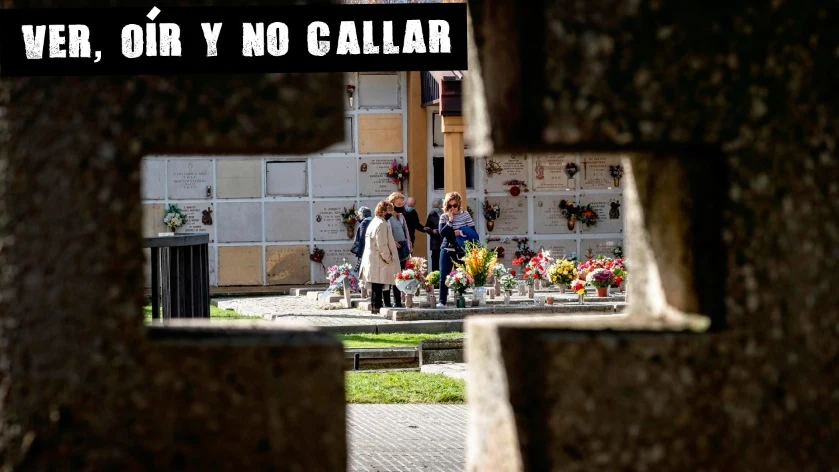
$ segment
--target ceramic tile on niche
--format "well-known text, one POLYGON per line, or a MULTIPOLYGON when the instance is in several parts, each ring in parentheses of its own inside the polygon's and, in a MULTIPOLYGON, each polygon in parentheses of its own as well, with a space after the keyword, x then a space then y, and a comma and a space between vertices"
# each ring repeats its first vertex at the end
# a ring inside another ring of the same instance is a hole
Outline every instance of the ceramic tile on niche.
POLYGON ((574 195, 566 196, 542 196, 536 195, 534 198, 534 234, 571 234, 576 233, 578 222, 573 223, 573 228, 569 229, 569 222, 558 207, 561 200, 575 201, 574 195))
MULTIPOLYGON (((321 245, 318 247, 324 249, 325 253, 323 263, 327 269, 334 265, 342 265, 345 261, 355 267, 357 260, 356 256, 350 252, 352 245, 350 242, 343 244, 327 244, 321 245)), ((317 264, 313 273, 314 281, 325 283, 327 282, 327 274, 317 264)))
POLYGON ((589 227, 581 224, 581 233, 619 233, 623 231, 623 209, 622 205, 623 201, 622 195, 596 194, 590 194, 580 197, 580 205, 585 206, 590 204, 592 209, 597 215, 597 225, 589 227))
POLYGON ((213 174, 213 161, 209 159, 169 159, 167 164, 168 168, 168 195, 170 200, 199 200, 212 198, 213 174))
POLYGON ((579 180, 581 189, 599 189, 620 188, 622 184, 622 179, 617 179, 611 176, 610 171, 610 166, 617 166, 622 164, 622 159, 620 155, 601 155, 587 154, 582 156, 582 160, 579 180))
MULTIPOLYGON (((405 165, 401 156, 395 157, 370 157, 360 158, 358 162, 359 170, 359 177, 360 195, 365 197, 378 196, 385 198, 398 189, 397 185, 387 175, 388 170, 390 169, 394 160, 398 163, 405 165)), ((403 190, 405 187, 403 181, 403 190)))
POLYGON ((169 231, 163 222, 165 205, 161 203, 155 203, 153 204, 143 204, 142 225, 142 231, 143 237, 156 237, 159 233, 169 231))
POLYGON ((210 242, 215 242, 215 237, 213 227, 215 216, 214 208, 212 203, 208 202, 201 204, 180 204, 179 206, 186 217, 186 221, 184 225, 176 231, 179 233, 205 233, 209 234, 210 242))
POLYGON ((262 270, 262 246, 222 246, 217 248, 218 252, 218 286, 243 286, 263 285, 262 270))
POLYGON ((354 135, 353 128, 353 121, 352 117, 345 117, 344 136, 344 140, 329 147, 323 150, 322 153, 338 153, 343 152, 348 153, 354 151, 353 139, 354 135))
POLYGON ((266 194, 269 196, 303 196, 308 195, 308 164, 306 160, 295 160, 293 161, 271 161, 266 163, 266 194))
POLYGON ((370 113, 357 115, 358 125, 359 153, 363 154, 386 153, 396 153, 403 152, 403 118, 402 114, 373 114, 370 113))
POLYGON ((317 157, 312 159, 313 187, 313 197, 350 197, 354 200, 358 192, 357 189, 357 158, 352 157, 342 158, 317 157))
POLYGON ((580 260, 585 261, 588 254, 595 258, 599 256, 614 258, 614 249, 619 246, 623 246, 623 239, 617 238, 613 239, 585 239, 580 241, 580 260))
POLYGON ((566 259, 570 259, 572 255, 578 252, 576 239, 565 239, 543 240, 533 240, 531 244, 532 249, 537 252, 541 249, 543 249, 550 252, 551 257, 557 260, 565 258, 566 259))
MULTIPOLYGON (((500 209, 500 216, 494 221, 494 230, 489 234, 498 235, 522 235, 528 233, 528 206, 526 197, 520 195, 517 197, 487 197, 491 205, 499 205, 500 209)), ((475 215, 476 217, 483 218, 482 212, 479 208, 475 215)))
POLYGON ((218 241, 222 243, 235 242, 261 242, 263 237, 262 214, 262 202, 230 203, 218 203, 214 220, 218 233, 218 241))
POLYGON ((387 74, 361 73, 359 76, 359 85, 356 91, 359 101, 359 108, 400 108, 400 83, 398 74, 387 74))
POLYGON ((534 166, 533 191, 567 191, 576 189, 579 174, 580 160, 580 156, 572 154, 542 154, 530 156, 534 166))
POLYGON ((310 236, 311 226, 311 219, 310 202, 301 201, 299 202, 265 202, 265 240, 271 242, 300 241, 308 241, 310 236))
POLYGON ((261 169, 262 161, 257 159, 250 159, 246 160, 238 159, 219 159, 217 163, 217 197, 222 199, 245 198, 258 198, 262 196, 262 180, 261 169))
POLYGON ((167 180, 166 173, 166 160, 159 158, 146 158, 142 160, 141 171, 141 183, 142 189, 141 198, 144 200, 165 200, 166 196, 166 184, 167 180))
POLYGON ((268 285, 287 284, 304 284, 310 280, 310 271, 309 248, 307 245, 293 245, 289 246, 267 246, 265 263, 266 269, 266 281, 268 285))
POLYGON ((346 202, 322 201, 314 201, 312 211, 313 219, 312 223, 313 231, 313 239, 316 241, 346 241, 354 238, 354 229, 351 235, 347 233, 347 228, 340 217, 344 209, 348 209, 353 206, 354 200, 349 200, 346 202))

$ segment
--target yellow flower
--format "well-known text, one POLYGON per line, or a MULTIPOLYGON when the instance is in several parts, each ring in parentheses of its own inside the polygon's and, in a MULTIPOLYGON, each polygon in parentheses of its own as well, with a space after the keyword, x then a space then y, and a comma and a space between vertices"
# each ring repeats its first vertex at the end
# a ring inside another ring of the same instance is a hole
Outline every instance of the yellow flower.
POLYGON ((580 295, 581 295, 585 294, 585 290, 583 289, 581 289, 576 292, 580 295))

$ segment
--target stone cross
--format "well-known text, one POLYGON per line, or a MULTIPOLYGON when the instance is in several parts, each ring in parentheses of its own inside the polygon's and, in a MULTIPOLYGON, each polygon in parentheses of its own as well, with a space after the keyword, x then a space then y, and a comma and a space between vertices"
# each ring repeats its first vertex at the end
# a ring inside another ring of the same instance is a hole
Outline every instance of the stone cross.
MULTIPOLYGON (((144 327, 143 318, 143 260, 141 242, 140 162, 144 154, 206 154, 312 153, 343 139, 343 82, 341 74, 263 74, 253 75, 130 77, 51 77, 0 80, 0 361, 0 448, 3 470, 230 470, 346 470, 346 444, 342 346, 338 340, 317 331, 299 328, 206 324, 144 327)), ((53 7, 53 1, 4 1, 5 8, 53 7)), ((63 2, 61 6, 87 6, 82 2, 63 2)))

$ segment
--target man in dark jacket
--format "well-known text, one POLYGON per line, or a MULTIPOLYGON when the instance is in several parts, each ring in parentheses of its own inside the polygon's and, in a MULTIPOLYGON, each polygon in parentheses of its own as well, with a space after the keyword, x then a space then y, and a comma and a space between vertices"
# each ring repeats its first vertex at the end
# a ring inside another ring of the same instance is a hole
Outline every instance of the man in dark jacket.
POLYGON ((372 211, 367 207, 361 206, 357 212, 357 216, 361 221, 357 230, 353 253, 357 256, 358 259, 355 268, 355 272, 358 273, 365 247, 365 238, 366 230, 373 218, 372 211))
POLYGON ((425 232, 417 212, 414 208, 415 200, 412 196, 406 199, 406 206, 404 215, 408 229, 412 247, 414 246, 415 238, 415 231, 425 232))
POLYGON ((440 253, 442 242, 442 237, 439 233, 438 229, 440 216, 441 212, 442 200, 438 198, 433 200, 432 205, 432 210, 428 215, 423 232, 427 233, 429 236, 431 252, 431 271, 439 271, 440 253))

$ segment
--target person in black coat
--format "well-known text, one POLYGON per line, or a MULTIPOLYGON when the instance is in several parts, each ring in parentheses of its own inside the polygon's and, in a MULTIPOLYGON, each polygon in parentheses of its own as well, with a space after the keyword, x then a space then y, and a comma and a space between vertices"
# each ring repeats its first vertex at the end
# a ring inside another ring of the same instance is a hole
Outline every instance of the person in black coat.
POLYGON ((415 231, 425 232, 424 228, 421 222, 417 212, 414 208, 415 199, 412 197, 407 198, 404 216, 408 227, 411 246, 414 247, 415 237, 415 231))
POLYGON ((440 254, 442 242, 443 239, 438 230, 440 215, 442 212, 442 200, 438 198, 433 200, 432 205, 432 209, 427 218, 423 232, 429 235, 431 254, 431 271, 438 271, 439 269, 440 254))
POLYGON ((358 273, 360 269, 361 261, 365 246, 365 238, 366 230, 373 218, 372 211, 367 207, 362 206, 357 210, 357 215, 361 222, 360 223, 356 234, 355 243, 352 251, 357 257, 357 263, 355 267, 355 272, 358 273))

